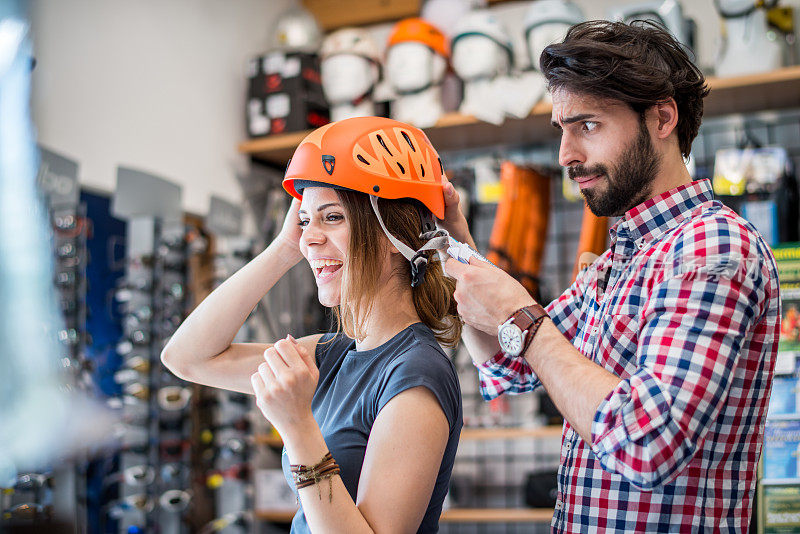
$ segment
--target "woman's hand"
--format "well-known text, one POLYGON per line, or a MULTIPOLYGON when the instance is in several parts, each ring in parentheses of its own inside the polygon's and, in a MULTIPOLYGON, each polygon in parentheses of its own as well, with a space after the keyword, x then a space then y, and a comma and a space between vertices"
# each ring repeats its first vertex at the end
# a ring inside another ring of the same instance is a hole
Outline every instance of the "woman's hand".
POLYGON ((476 250, 478 250, 470 233, 467 221, 461 209, 460 202, 460 196, 453 185, 449 181, 446 176, 443 176, 444 186, 445 214, 444 219, 439 221, 439 225, 446 230, 452 237, 461 242, 466 243, 476 250))
POLYGON ((264 363, 259 364, 258 371, 251 376, 251 381, 255 395, 257 405, 266 419, 271 423, 287 443, 303 435, 303 431, 310 425, 315 424, 311 408, 312 401, 319 377, 319 373, 313 356, 291 336, 280 340, 264 352, 264 363))
POLYGON ((300 225, 299 211, 300 201, 296 199, 292 199, 291 205, 287 211, 282 228, 275 241, 283 244, 287 250, 296 255, 298 263, 303 257, 300 251, 299 241, 302 234, 302 228, 300 225))

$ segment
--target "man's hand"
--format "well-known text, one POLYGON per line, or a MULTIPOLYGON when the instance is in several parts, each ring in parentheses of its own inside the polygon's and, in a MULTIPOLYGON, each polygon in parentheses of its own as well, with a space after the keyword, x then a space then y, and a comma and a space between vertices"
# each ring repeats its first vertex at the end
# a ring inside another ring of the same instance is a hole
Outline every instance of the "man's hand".
POLYGON ((476 258, 470 258, 470 264, 466 265, 451 258, 445 262, 445 270, 448 276, 455 278, 457 283, 454 295, 458 305, 458 313, 466 324, 489 334, 496 335, 498 326, 507 320, 517 309, 534 304, 535 301, 521 284, 502 270, 476 258))
POLYGON ((468 225, 460 206, 460 196, 446 176, 443 176, 444 187, 445 215, 444 219, 440 221, 440 226, 446 230, 454 238, 459 241, 466 243, 476 250, 477 249, 470 233, 468 225))

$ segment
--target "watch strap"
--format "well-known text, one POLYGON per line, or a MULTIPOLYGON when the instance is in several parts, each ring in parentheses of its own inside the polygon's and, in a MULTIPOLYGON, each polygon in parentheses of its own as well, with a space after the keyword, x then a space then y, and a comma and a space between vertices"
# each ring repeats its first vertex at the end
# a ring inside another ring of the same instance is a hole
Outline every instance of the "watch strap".
POLYGON ((540 304, 536 303, 535 304, 521 308, 512 315, 509 320, 515 324, 523 333, 524 337, 522 350, 520 354, 524 354, 532 341, 539 327, 543 321, 548 315, 545 309, 540 304))

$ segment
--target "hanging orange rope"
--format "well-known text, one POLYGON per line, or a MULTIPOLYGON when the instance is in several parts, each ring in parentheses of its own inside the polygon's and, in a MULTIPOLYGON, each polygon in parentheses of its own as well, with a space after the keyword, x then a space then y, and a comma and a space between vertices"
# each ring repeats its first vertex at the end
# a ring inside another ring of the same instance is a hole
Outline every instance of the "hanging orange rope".
POLYGON ((584 209, 581 230, 572 279, 574 281, 578 273, 587 261, 591 260, 593 256, 584 254, 590 253, 595 256, 600 256, 607 249, 608 225, 608 217, 596 217, 585 204, 584 209))
POLYGON ((550 205, 550 178, 530 168, 518 166, 507 160, 501 166, 500 177, 503 189, 489 241, 488 259, 513 276, 538 300, 539 278, 547 233, 550 205))

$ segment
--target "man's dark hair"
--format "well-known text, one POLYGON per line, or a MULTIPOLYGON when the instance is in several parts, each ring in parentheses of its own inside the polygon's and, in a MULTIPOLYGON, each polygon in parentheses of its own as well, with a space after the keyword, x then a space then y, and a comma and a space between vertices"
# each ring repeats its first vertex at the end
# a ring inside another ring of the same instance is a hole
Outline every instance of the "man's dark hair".
POLYGON ((540 57, 540 68, 546 79, 550 90, 564 89, 571 92, 618 100, 626 103, 641 116, 647 108, 674 97, 678 111, 677 133, 681 154, 688 159, 693 139, 697 136, 703 113, 703 99, 709 92, 704 76, 678 41, 661 26, 648 21, 636 21, 630 24, 597 20, 581 23, 571 27, 562 42, 546 46, 540 57))

